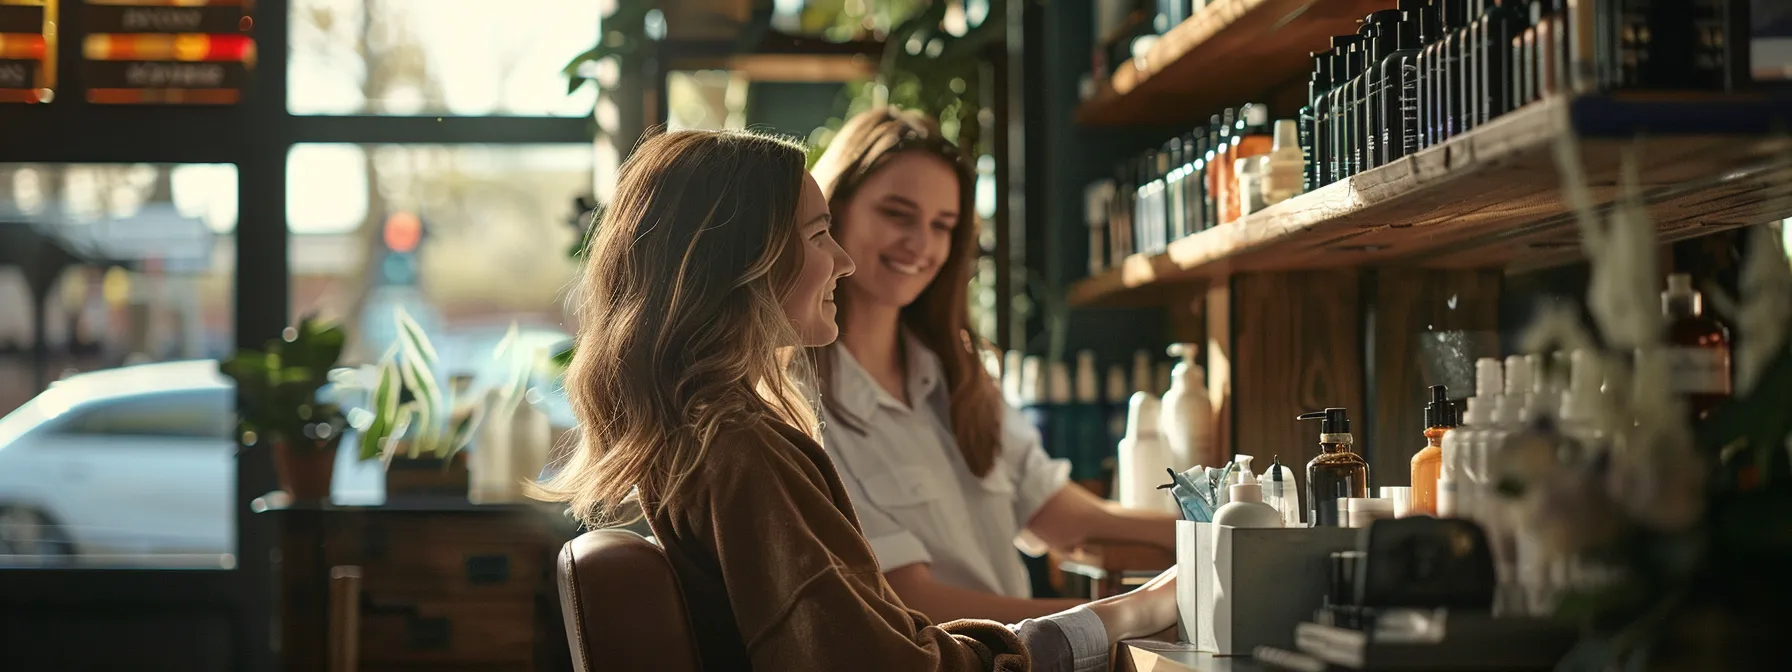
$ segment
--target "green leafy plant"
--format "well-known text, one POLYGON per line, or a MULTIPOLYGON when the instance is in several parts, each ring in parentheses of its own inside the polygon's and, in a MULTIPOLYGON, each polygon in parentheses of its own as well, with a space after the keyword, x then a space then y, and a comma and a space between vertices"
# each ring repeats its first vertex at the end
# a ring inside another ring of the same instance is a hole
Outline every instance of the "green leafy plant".
POLYGON ((399 307, 394 313, 399 339, 373 366, 337 369, 330 376, 346 393, 359 396, 357 407, 348 414, 349 424, 357 430, 361 460, 381 459, 386 464, 400 455, 412 459, 427 456, 446 460, 469 445, 485 414, 495 408, 509 408, 522 398, 534 359, 517 346, 518 328, 514 323, 492 356, 510 358, 509 379, 491 405, 476 403, 457 390, 443 388, 437 353, 426 333, 406 311, 399 307))
POLYGON ((340 357, 346 339, 343 330, 332 323, 306 316, 296 325, 285 329, 281 338, 269 340, 261 350, 243 349, 220 363, 220 371, 234 381, 242 403, 239 408, 239 429, 245 445, 256 445, 264 437, 296 449, 334 445, 344 424, 344 417, 337 405, 319 400, 319 390, 329 381, 329 373, 340 357))

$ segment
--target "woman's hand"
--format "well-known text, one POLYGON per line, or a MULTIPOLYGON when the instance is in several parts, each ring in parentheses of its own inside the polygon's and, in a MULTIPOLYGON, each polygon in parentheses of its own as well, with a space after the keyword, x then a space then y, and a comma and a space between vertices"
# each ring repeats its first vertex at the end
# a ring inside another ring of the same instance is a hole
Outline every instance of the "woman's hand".
POLYGON ((1172 567, 1133 591, 1091 603, 1086 606, 1101 619, 1107 631, 1110 644, 1159 633, 1175 625, 1178 615, 1176 600, 1176 568, 1172 567))

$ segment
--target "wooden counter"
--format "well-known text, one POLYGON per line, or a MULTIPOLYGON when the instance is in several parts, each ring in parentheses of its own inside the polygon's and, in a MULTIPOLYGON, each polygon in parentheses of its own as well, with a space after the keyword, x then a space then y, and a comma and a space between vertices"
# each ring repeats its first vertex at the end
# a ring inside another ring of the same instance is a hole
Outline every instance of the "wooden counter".
POLYGON ((1151 640, 1126 640, 1118 646, 1112 668, 1116 672, 1260 672, 1270 669, 1246 657, 1217 656, 1209 653, 1196 652, 1192 645, 1151 640))

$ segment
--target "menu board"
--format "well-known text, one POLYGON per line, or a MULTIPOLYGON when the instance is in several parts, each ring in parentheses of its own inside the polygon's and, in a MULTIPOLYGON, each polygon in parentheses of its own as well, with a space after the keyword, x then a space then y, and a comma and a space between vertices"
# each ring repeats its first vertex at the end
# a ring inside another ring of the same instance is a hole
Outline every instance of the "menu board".
POLYGON ((233 104, 239 102, 255 61, 255 43, 253 37, 252 0, 86 0, 83 17, 87 34, 83 41, 84 69, 87 101, 104 104, 233 104))
POLYGON ((0 103, 35 103, 48 102, 52 99, 56 78, 56 56, 55 41, 58 0, 0 0, 0 103))

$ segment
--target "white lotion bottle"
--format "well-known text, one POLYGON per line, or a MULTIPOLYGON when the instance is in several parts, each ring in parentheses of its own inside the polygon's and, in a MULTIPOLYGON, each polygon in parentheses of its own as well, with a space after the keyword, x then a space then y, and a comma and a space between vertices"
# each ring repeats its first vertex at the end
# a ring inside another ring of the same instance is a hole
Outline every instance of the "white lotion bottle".
POLYGON ((1173 369, 1169 389, 1164 393, 1160 428, 1175 460, 1174 468, 1179 472, 1190 468, 1210 453, 1213 444, 1214 422, 1203 369, 1193 361, 1199 347, 1189 342, 1170 346, 1168 354, 1181 358, 1173 369))
POLYGON ((1238 528, 1281 528, 1284 522, 1282 514, 1273 507, 1263 502, 1262 488, 1251 471, 1245 470, 1240 472, 1240 482, 1230 486, 1229 491, 1231 501, 1218 509, 1214 516, 1213 524, 1238 528))
POLYGON ((1466 399, 1462 425, 1447 431, 1442 440, 1442 463, 1438 486, 1438 516, 1444 518, 1472 518, 1474 504, 1465 472, 1465 464, 1479 435, 1492 425, 1494 405, 1503 387, 1503 368, 1500 360, 1493 358, 1482 358, 1476 361, 1476 396, 1466 399))
POLYGON ((1168 479, 1166 471, 1171 468, 1173 457, 1158 428, 1159 400, 1152 394, 1143 391, 1134 393, 1129 402, 1127 434, 1119 443, 1118 450, 1117 500, 1123 507, 1174 513, 1178 512, 1172 497, 1156 487, 1168 479))

